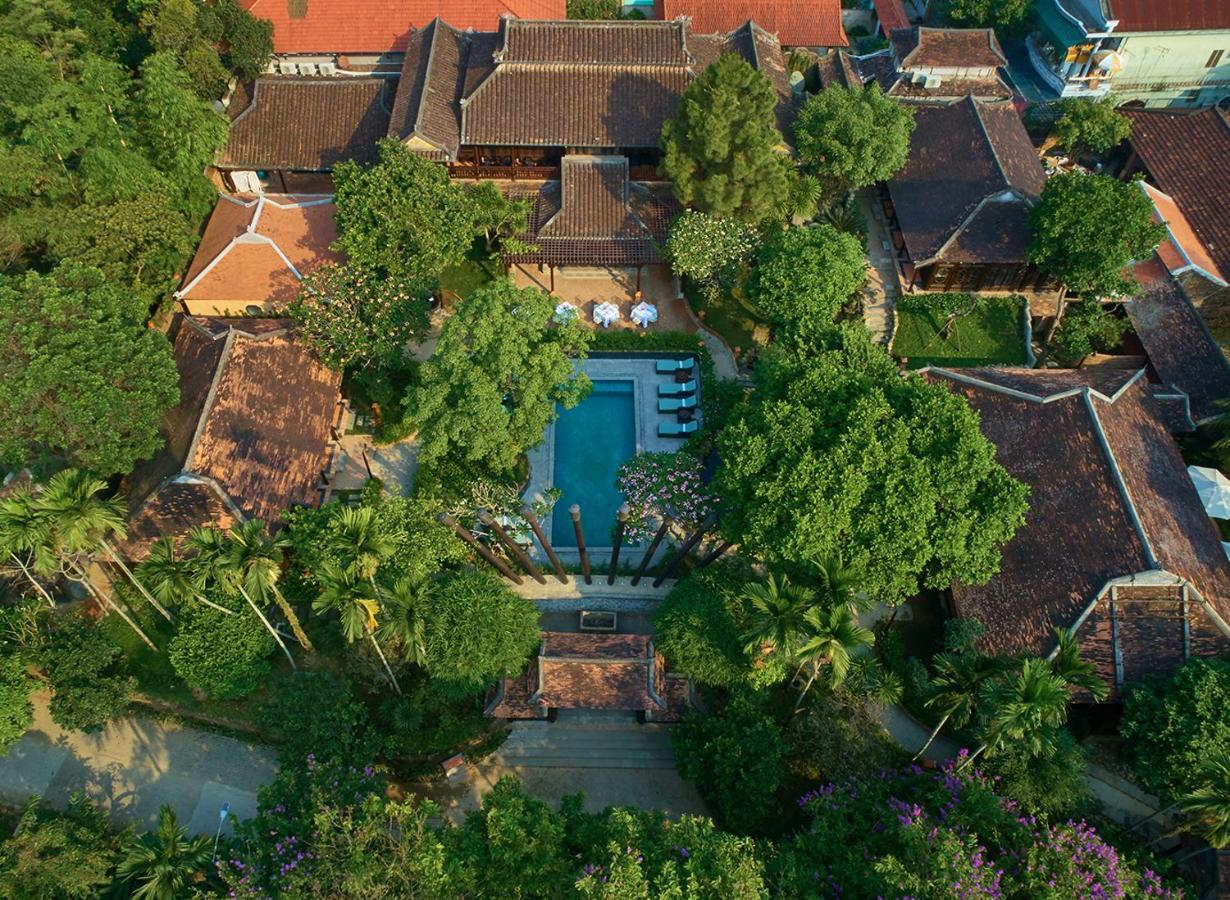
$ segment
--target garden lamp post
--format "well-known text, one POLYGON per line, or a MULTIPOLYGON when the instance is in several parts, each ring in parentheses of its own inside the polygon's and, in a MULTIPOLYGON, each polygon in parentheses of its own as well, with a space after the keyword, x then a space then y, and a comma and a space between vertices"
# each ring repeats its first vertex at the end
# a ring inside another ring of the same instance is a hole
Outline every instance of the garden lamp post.
POLYGON ((229 815, 230 810, 229 806, 229 802, 224 802, 219 811, 219 820, 213 845, 213 851, 211 857, 211 862, 216 861, 217 852, 221 831, 229 815))

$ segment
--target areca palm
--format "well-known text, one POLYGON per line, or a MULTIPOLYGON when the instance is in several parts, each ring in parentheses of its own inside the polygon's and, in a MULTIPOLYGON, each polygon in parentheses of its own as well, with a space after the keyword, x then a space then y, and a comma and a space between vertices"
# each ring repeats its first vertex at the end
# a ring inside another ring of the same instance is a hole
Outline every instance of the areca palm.
POLYGON ((805 612, 815 604, 815 592, 807 588, 793 585, 785 575, 779 580, 771 573, 765 581, 748 584, 742 596, 751 606, 744 635, 746 652, 754 657, 777 651, 792 659, 806 630, 805 612))
POLYGON ((203 596, 202 588, 196 579, 192 560, 178 555, 173 539, 165 537, 156 541, 152 546, 148 558, 137 566, 137 570, 149 584, 153 592, 163 604, 174 605, 192 600, 229 615, 235 615, 234 611, 214 603, 203 596))
POLYGON ((1206 841, 1214 848, 1220 850, 1230 846, 1230 750, 1223 750, 1223 754, 1207 761, 1203 771, 1203 785, 1185 794, 1179 801, 1179 807, 1192 819, 1188 829, 1206 841))
POLYGON ((293 670, 297 670, 297 665, 284 640, 246 589, 243 569, 237 566, 227 535, 216 527, 195 527, 189 535, 185 543, 196 551, 192 560, 194 577, 197 590, 203 591, 210 582, 217 584, 230 595, 239 594, 248 604, 285 654, 293 670))
POLYGON ((378 625, 378 634, 381 640, 395 642, 401 649, 401 656, 404 661, 423 667, 427 665, 425 608, 431 583, 427 580, 404 577, 395 582, 392 588, 382 591, 383 614, 378 625))
POLYGON ((15 563, 26 578, 53 608, 55 603, 49 592, 35 576, 34 570, 38 565, 37 555, 44 552, 48 542, 47 523, 37 514, 29 488, 22 486, 0 501, 0 552, 15 563))
POLYGON ((915 761, 924 754, 946 724, 950 722, 957 728, 962 728, 972 720, 977 709, 984 685, 1004 671, 1004 663, 998 659, 975 653, 939 653, 933 659, 934 672, 930 682, 931 692, 925 703, 928 708, 941 714, 941 718, 921 748, 914 756, 915 761))
POLYGON ((810 666, 811 672, 796 701, 795 710, 799 708, 808 692, 818 678, 823 668, 827 666, 830 672, 829 683, 835 687, 844 681, 854 656, 860 649, 873 643, 873 632, 859 624, 851 608, 844 603, 828 607, 813 607, 804 614, 807 634, 796 655, 805 666, 810 666))
POLYGON ((278 581, 282 573, 283 553, 289 543, 283 536, 272 536, 268 533, 262 520, 254 519, 233 526, 230 533, 231 565, 242 574, 244 586, 250 596, 260 601, 267 601, 271 596, 285 617, 299 643, 310 653, 314 649, 297 616, 278 588, 278 581))
POLYGON ((101 549, 151 605, 170 621, 170 614, 135 576, 116 551, 108 539, 113 534, 122 539, 125 535, 123 502, 117 497, 105 498, 99 495, 106 487, 106 482, 78 469, 65 469, 52 476, 34 500, 34 507, 37 513, 45 518, 54 543, 63 553, 92 555, 101 549))
POLYGON ((380 594, 373 580, 363 577, 356 569, 343 569, 331 563, 325 566, 317 576, 321 586, 321 592, 313 603, 313 610, 320 613, 333 611, 338 614, 344 636, 349 643, 366 637, 372 644, 396 693, 401 694, 401 688, 376 636, 381 610, 380 594))
POLYGON ((134 882, 138 884, 131 896, 140 900, 175 900, 188 894, 189 885, 211 860, 210 838, 203 836, 189 837, 186 828, 180 826, 174 811, 169 805, 160 807, 156 828, 148 832, 131 836, 123 847, 124 856, 116 870, 117 878, 123 882, 134 882))
POLYGON ((1020 671, 1012 677, 984 686, 983 694, 988 712, 982 743, 967 760, 966 765, 988 749, 999 749, 1009 742, 1023 749, 1031 756, 1040 756, 1053 747, 1058 728, 1066 722, 1068 694, 1066 683, 1052 671, 1048 662, 1038 658, 1028 658, 1022 663, 1020 671))
POLYGON ((376 516, 372 507, 346 507, 338 515, 338 531, 332 546, 343 567, 354 571, 362 577, 373 580, 380 564, 396 551, 396 542, 376 516))
POLYGON ((858 569, 844 562, 839 555, 825 554, 813 559, 821 602, 827 607, 842 604, 849 606, 851 610, 857 612, 860 607, 860 598, 858 588, 861 581, 861 574, 858 569))
POLYGON ((1050 660, 1051 671, 1067 686, 1069 690, 1082 689, 1088 692, 1097 703, 1105 700, 1108 695, 1107 683, 1096 673, 1096 666, 1091 662, 1081 660, 1079 645, 1073 633, 1065 629, 1055 629, 1059 645, 1050 660))

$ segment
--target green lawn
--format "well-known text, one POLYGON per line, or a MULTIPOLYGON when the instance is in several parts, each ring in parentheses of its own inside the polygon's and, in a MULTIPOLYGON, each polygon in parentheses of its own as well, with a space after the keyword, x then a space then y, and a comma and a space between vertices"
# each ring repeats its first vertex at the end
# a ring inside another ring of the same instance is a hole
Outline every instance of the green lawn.
POLYGON ((732 349, 739 348, 743 353, 755 346, 754 332, 757 326, 767 325, 748 305, 739 286, 729 293, 723 293, 712 301, 707 300, 694 284, 685 281, 685 295, 691 309, 704 324, 725 339, 732 349))
POLYGON ((931 364, 952 367, 1004 364, 1024 365, 1028 363, 1023 317, 1023 297, 992 297, 980 299, 975 310, 959 319, 946 339, 939 334, 947 319, 941 298, 953 295, 922 295, 917 298, 904 298, 897 311, 897 327, 892 346, 893 355, 908 359, 908 367, 915 368, 931 364))
POLYGON ((462 263, 445 269, 439 279, 442 290, 454 293, 464 298, 481 286, 504 274, 502 265, 498 256, 488 253, 480 240, 473 245, 462 263))

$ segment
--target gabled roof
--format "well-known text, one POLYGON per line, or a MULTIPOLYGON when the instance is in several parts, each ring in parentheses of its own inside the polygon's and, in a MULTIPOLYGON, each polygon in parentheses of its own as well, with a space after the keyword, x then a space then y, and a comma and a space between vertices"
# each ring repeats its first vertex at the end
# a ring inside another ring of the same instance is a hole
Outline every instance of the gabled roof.
POLYGON ((1202 30, 1230 30, 1230 5, 1223 0, 1109 0, 1111 13, 1106 18, 1120 21, 1115 31, 1120 33, 1141 32, 1202 30))
POLYGON ((910 22, 903 5, 902 0, 874 0, 874 8, 884 36, 888 37, 894 30, 910 28, 910 22))
POLYGON ((1179 207, 1170 196, 1142 180, 1136 182, 1152 203, 1155 221, 1165 224, 1168 236, 1158 245, 1157 254, 1173 276, 1192 271, 1223 287, 1227 286, 1226 280, 1207 250, 1196 235, 1179 207))
POLYGON ((1173 200, 1221 273, 1230 275, 1230 217, 1225 213, 1230 207, 1230 125, 1224 113, 1214 107, 1193 112, 1158 110, 1121 109, 1132 121, 1131 146, 1147 169, 1153 183, 1173 200))
POLYGON ((1223 553, 1217 528, 1205 513, 1175 443, 1158 414, 1142 371, 1004 369, 928 370, 926 375, 966 398, 979 414, 981 430, 996 447, 996 460, 1030 488, 1025 524, 1002 550, 1001 571, 984 586, 953 585, 953 596, 960 615, 978 617, 987 628, 981 647, 996 654, 1047 653, 1054 647, 1053 629, 1081 627, 1111 583, 1184 583, 1194 613, 1209 621, 1227 650, 1230 645, 1230 564, 1223 553))
POLYGON ((216 165, 225 169, 330 171, 337 162, 349 159, 365 164, 377 161, 376 140, 387 133, 395 86, 386 78, 337 77, 315 78, 268 77, 256 80, 249 105, 231 123, 228 142, 216 165))
POLYGON ((890 35, 891 45, 900 66, 905 69, 926 68, 979 68, 992 69, 1008 64, 992 29, 969 29, 918 27, 892 31, 890 35))
POLYGON ((1017 112, 1011 104, 982 101, 969 97, 946 104, 920 104, 915 107, 916 124, 907 163, 887 184, 907 249, 915 265, 925 265, 950 253, 965 262, 1021 262, 1030 238, 1026 213, 1045 185, 1045 174, 1017 112))
POLYGON ((793 47, 844 47, 850 44, 842 26, 841 0, 818 0, 808 3, 791 0, 655 0, 655 18, 669 20, 684 17, 691 19, 693 29, 699 33, 727 33, 749 21, 753 21, 778 39, 783 45, 793 47))
POLYGON ((350 54, 379 54, 404 50, 411 32, 439 17, 455 24, 460 29, 495 30, 504 15, 535 19, 565 19, 566 0, 243 0, 243 6, 257 17, 272 20, 274 51, 279 54, 333 53, 350 54))
POLYGON ((342 259, 329 248, 337 236, 332 198, 266 194, 255 197, 220 196, 177 296, 185 300, 250 302, 255 304, 289 302, 297 293, 302 276, 323 263, 342 259))

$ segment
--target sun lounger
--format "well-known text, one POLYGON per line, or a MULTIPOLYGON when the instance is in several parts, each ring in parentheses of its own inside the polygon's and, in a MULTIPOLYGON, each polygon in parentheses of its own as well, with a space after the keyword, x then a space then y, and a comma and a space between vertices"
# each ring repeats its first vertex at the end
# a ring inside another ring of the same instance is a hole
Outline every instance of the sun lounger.
POLYGON ((681 437, 696 432, 699 427, 699 422, 696 420, 686 422, 682 423, 669 421, 659 423, 658 430, 659 436, 670 437, 681 437))
POLYGON ((658 393, 660 397, 667 397, 680 396, 695 393, 697 386, 697 380, 693 379, 684 383, 679 383, 659 385, 658 393))
POLYGON ((689 357, 684 359, 666 359, 657 361, 656 366, 656 372, 660 374, 669 374, 681 371, 691 370, 694 364, 694 358, 689 357))
POLYGON ((658 402, 658 409, 659 413, 676 412, 683 409, 690 409, 696 407, 697 403, 697 398, 695 394, 682 398, 661 398, 658 402))

